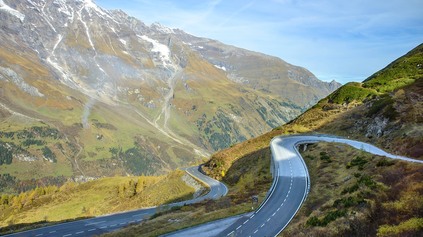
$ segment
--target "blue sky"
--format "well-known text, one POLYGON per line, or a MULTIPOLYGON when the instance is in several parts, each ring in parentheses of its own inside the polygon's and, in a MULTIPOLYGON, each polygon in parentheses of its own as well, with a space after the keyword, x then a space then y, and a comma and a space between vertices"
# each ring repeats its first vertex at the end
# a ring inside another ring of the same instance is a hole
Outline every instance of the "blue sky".
POLYGON ((161 0, 95 0, 98 5, 106 9, 120 9, 148 24, 158 22, 171 28, 178 28, 196 36, 211 38, 235 46, 276 56, 290 63, 307 68, 321 80, 329 81, 334 79, 342 83, 350 81, 361 81, 418 45, 423 42, 423 0, 257 0, 250 1, 242 0, 185 0, 181 1, 161 0))

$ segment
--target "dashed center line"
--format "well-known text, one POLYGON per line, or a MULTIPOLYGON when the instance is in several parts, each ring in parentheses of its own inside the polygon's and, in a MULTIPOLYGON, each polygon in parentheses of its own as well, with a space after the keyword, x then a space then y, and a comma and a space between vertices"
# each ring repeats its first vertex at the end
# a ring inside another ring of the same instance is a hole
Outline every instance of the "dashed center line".
POLYGON ((241 225, 237 227, 236 230, 240 229, 242 226, 243 225, 241 225))
POLYGON ((255 235, 258 231, 258 230, 257 228, 254 232, 255 235))
POLYGON ((78 231, 80 232, 76 232, 76 234, 81 234, 85 232, 83 231, 78 231))
POLYGON ((96 222, 85 224, 85 226, 87 226, 99 224, 106 222, 107 221, 98 221, 100 222, 96 222))
POLYGON ((67 234, 65 235, 61 236, 63 237, 67 237, 73 235, 71 234, 67 234))
POLYGON ((261 228, 263 228, 265 224, 264 222, 261 226, 261 228))
POLYGON ((97 230, 95 229, 89 229, 88 232, 91 232, 97 230))
POLYGON ((43 236, 43 234, 37 234, 36 237, 41 236, 43 236))
POLYGON ((56 233, 56 231, 51 231, 48 233, 53 234, 51 233, 56 233))
POLYGON ((250 220, 248 218, 247 220, 242 223, 245 224, 250 220))

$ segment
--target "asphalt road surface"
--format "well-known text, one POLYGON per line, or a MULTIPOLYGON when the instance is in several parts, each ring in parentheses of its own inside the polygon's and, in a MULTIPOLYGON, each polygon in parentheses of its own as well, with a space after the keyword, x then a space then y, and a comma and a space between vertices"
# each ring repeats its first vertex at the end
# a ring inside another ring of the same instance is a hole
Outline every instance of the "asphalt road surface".
MULTIPOLYGON (((5 236, 12 237, 84 237, 98 235, 113 231, 135 223, 139 223, 142 221, 147 219, 156 212, 156 207, 155 207, 119 213, 71 222, 49 226, 18 233, 11 234, 5 236)), ((223 184, 199 172, 199 166, 185 168, 186 172, 198 180, 204 183, 210 187, 210 191, 206 195, 193 199, 167 205, 169 207, 178 206, 182 206, 185 204, 190 204, 202 201, 206 199, 217 199, 227 194, 227 187, 223 184)))

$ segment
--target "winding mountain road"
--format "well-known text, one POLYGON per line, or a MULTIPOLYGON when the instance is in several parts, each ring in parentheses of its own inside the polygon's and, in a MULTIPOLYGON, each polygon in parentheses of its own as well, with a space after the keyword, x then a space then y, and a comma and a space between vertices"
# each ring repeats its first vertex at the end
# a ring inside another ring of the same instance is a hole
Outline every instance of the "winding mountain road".
POLYGON ((242 218, 217 236, 256 236, 260 237, 267 236, 277 236, 289 223, 295 215, 306 198, 310 188, 310 183, 308 171, 304 161, 298 151, 298 145, 303 144, 315 143, 323 141, 328 142, 343 143, 376 155, 386 156, 390 158, 403 160, 411 162, 423 163, 423 161, 395 155, 388 153, 372 145, 363 142, 326 135, 312 135, 308 136, 285 136, 277 137, 272 140, 270 145, 272 154, 271 168, 274 179, 273 183, 263 204, 254 214, 247 218, 242 218))
MULTIPOLYGON (((385 156, 390 158, 403 160, 411 162, 423 163, 423 161, 395 155, 388 153, 372 145, 366 143, 328 135, 303 135, 301 136, 283 136, 274 138, 271 142, 270 146, 272 154, 271 165, 271 169, 274 179, 273 183, 268 193, 266 198, 258 210, 253 213, 240 218, 233 224, 219 233, 217 236, 240 236, 244 237, 253 236, 261 237, 266 236, 277 236, 289 223, 295 215, 305 200, 308 194, 310 186, 310 182, 307 168, 301 156, 298 151, 298 146, 302 144, 309 144, 323 141, 328 142, 343 143, 376 155, 385 156)), ((190 229, 187 229, 186 232, 182 231, 170 236, 188 236, 190 229)), ((213 236, 215 235, 205 233, 195 236, 200 237, 213 236)), ((206 229, 204 224, 201 228, 206 229)))
MULTIPOLYGON (((250 237, 276 236, 286 227, 295 215, 307 197, 310 187, 310 182, 307 167, 298 150, 298 146, 302 144, 309 144, 323 141, 328 142, 343 143, 373 154, 401 160, 423 164, 423 160, 417 160, 388 153, 370 144, 358 141, 326 135, 302 135, 298 136, 283 136, 274 138, 271 142, 270 146, 272 154, 271 165, 271 171, 274 178, 272 185, 263 203, 254 213, 240 218, 216 236, 237 236, 250 237)), ((9 235, 15 237, 29 236, 42 237, 48 236, 77 237, 98 235, 116 230, 133 223, 141 222, 157 211, 156 207, 137 210, 55 225, 9 235)), ((210 187, 210 192, 203 196, 190 200, 169 204, 169 207, 195 203, 208 199, 217 199, 227 194, 228 190, 225 185, 201 173, 197 166, 184 169, 187 173, 210 187)), ((178 232, 171 236, 189 236, 189 231, 193 228, 178 232)), ((205 233, 195 236, 214 236, 205 233)))
MULTIPOLYGON (((70 222, 44 227, 27 231, 11 234, 5 236, 12 237, 29 237, 27 236, 36 237, 85 237, 99 235, 119 229, 132 224, 138 223, 149 218, 152 215, 156 213, 158 207, 153 207, 131 211, 102 216, 93 218, 70 222)), ((210 191, 206 195, 193 199, 165 205, 167 207, 182 206, 186 204, 190 204, 200 202, 206 199, 217 199, 225 195, 228 191, 227 187, 222 183, 207 176, 201 173, 198 166, 197 166, 184 169, 189 175, 210 187, 210 191)))

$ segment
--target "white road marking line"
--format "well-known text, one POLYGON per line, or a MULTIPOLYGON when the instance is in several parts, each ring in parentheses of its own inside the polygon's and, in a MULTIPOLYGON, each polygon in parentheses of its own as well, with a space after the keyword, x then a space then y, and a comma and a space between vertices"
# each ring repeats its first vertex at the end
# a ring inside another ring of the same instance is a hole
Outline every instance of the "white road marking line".
POLYGON ((241 225, 237 227, 236 230, 240 229, 242 226, 243 225, 241 225))
POLYGON ((78 231, 80 232, 76 232, 76 234, 81 234, 85 232, 83 231, 78 231))
POLYGON ((263 228, 265 224, 264 222, 261 226, 261 228, 263 228))
POLYGON ((100 227, 100 229, 104 229, 108 227, 106 226, 102 226, 104 227, 100 227))
POLYGON ((91 232, 97 230, 95 229, 89 229, 88 232, 91 232))
POLYGON ((115 225, 111 225, 108 227, 114 227, 118 225, 116 224, 115 225))
POLYGON ((233 231, 231 232, 226 236, 229 236, 233 234, 235 232, 233 231))
POLYGON ((85 224, 85 226, 87 226, 99 224, 106 222, 107 221, 99 221, 101 222, 97 222, 85 224))
POLYGON ((272 215, 272 217, 274 217, 276 213, 275 211, 272 215))
POLYGON ((56 233, 56 231, 51 231, 48 233, 53 234, 51 233, 56 233))
POLYGON ((124 222, 122 223, 120 223, 120 225, 124 225, 128 223, 124 222))
POLYGON ((63 237, 67 237, 73 235, 71 234, 67 234, 65 235, 61 236, 63 237))
POLYGON ((43 234, 42 232, 41 234, 37 234, 36 237, 44 235, 43 234))
POLYGON ((268 218, 266 222, 269 222, 271 218, 268 218))
POLYGON ((244 222, 242 223, 245 224, 250 220, 248 219, 244 222))
POLYGON ((254 214, 249 218, 251 219, 256 215, 254 214))
POLYGON ((129 222, 130 224, 135 223, 135 221, 131 221, 129 222))
POLYGON ((254 232, 255 235, 258 231, 258 230, 257 228, 254 232))

